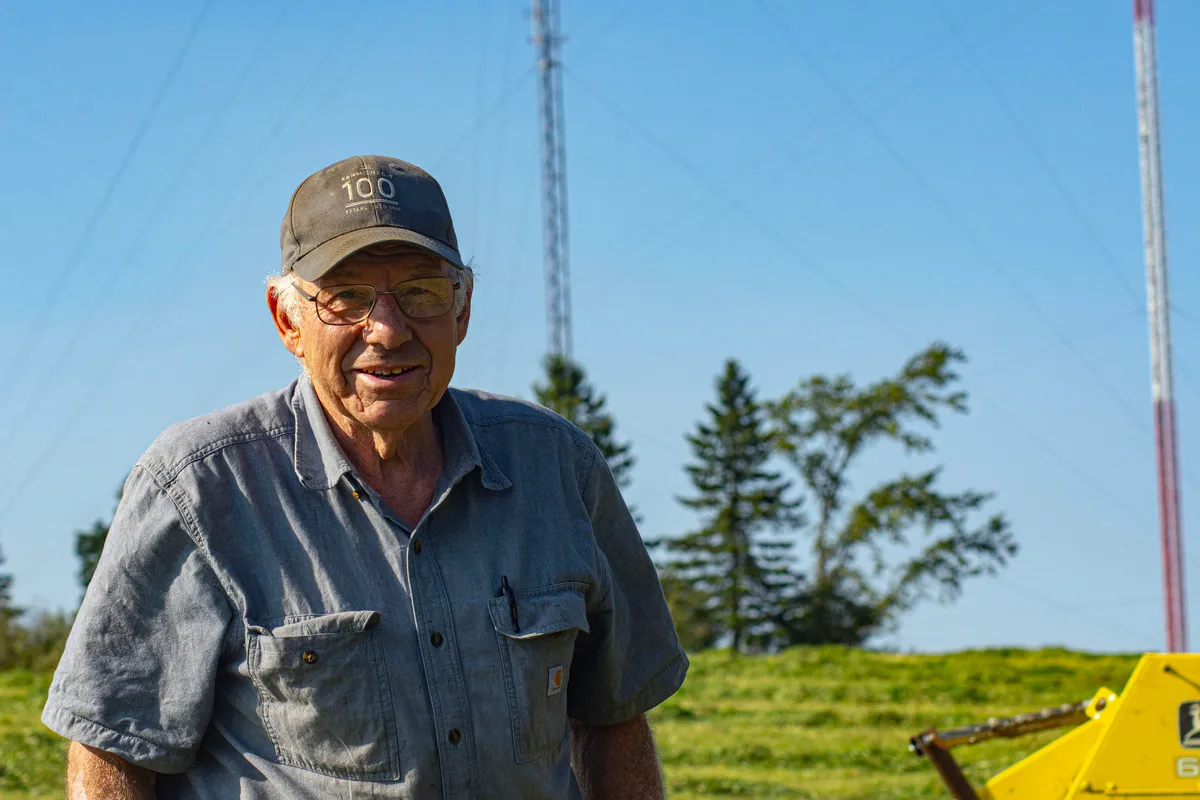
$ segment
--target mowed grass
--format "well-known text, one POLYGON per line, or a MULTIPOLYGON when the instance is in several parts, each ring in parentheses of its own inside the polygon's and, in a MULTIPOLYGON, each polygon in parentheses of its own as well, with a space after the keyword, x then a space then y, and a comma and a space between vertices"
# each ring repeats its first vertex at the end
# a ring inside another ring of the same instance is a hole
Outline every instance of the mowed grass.
POLYGON ((52 674, 23 671, 0 672, 0 798, 7 800, 49 800, 63 797, 65 793, 66 742, 41 724, 40 716, 52 674))
MULTIPOLYGON (((1090 698, 1102 685, 1121 692, 1139 656, 1079 654, 1061 650, 990 650, 941 655, 895 655, 836 647, 795 648, 776 656, 734 658, 722 651, 694 655, 688 678, 680 692, 651 714, 669 786, 669 796, 676 800, 719 797, 795 798, 828 800, 911 800, 949 797, 930 765, 907 751, 909 737, 932 726, 948 728, 1090 698)), ((981 787, 987 779, 1064 732, 1052 731, 1014 740, 997 740, 954 750, 971 783, 981 787)))
MULTIPOLYGON (((945 728, 1089 698, 1103 685, 1120 692, 1137 662, 1137 655, 1090 655, 1058 650, 990 650, 941 655, 895 655, 835 647, 795 648, 777 656, 733 657, 723 651, 695 654, 685 687, 651 715, 673 800, 722 797, 852 800, 911 800, 948 797, 928 763, 907 752, 908 738, 931 726, 945 728)), ((0 674, 0 798, 19 800, 62 798, 66 743, 40 725, 39 716, 51 676, 17 671, 0 674)), ((978 784, 1059 735, 1051 731, 1027 738, 989 742, 954 751, 970 779, 978 784)))

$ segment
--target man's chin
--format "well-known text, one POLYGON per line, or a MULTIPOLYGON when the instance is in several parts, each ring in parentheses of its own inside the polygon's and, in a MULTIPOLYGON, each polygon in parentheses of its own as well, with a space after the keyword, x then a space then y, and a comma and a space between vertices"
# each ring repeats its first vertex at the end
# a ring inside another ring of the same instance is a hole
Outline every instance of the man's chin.
POLYGON ((383 433, 393 433, 405 430, 430 413, 429 409, 411 397, 400 399, 391 399, 379 398, 364 406, 361 412, 353 415, 360 424, 374 432, 383 433))

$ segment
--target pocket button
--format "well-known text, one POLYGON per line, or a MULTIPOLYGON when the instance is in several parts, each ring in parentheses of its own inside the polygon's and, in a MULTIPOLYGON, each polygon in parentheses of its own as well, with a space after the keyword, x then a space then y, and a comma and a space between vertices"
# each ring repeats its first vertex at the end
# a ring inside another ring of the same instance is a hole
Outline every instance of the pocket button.
POLYGON ((302 655, 302 660, 307 664, 313 664, 317 662, 318 658, 318 654, 312 650, 307 650, 302 655))

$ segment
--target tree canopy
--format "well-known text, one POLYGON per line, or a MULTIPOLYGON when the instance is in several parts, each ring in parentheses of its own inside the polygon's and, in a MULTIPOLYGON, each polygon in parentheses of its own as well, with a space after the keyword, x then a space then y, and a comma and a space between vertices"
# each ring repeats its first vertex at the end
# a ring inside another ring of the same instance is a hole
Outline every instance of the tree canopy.
POLYGON ((573 423, 589 436, 606 459, 619 486, 625 488, 629 485, 634 459, 629 442, 619 442, 616 437, 616 422, 606 407, 606 399, 588 380, 582 366, 562 355, 552 354, 544 360, 545 376, 544 383, 535 383, 533 389, 538 402, 573 423))
MULTIPOLYGON (((93 576, 105 544, 111 524, 111 518, 108 522, 97 519, 90 529, 78 530, 75 534, 76 541, 75 548, 76 553, 80 560, 79 571, 77 575, 81 588, 81 595, 86 592, 88 586, 93 576)), ((114 495, 118 506, 123 494, 123 484, 114 495)))
POLYGON ((993 495, 975 490, 952 492, 941 489, 942 467, 936 466, 882 481, 854 498, 849 474, 873 448, 891 443, 910 456, 934 452, 933 434, 945 413, 967 413, 967 397, 955 367, 966 360, 962 352, 937 342, 907 360, 895 375, 859 387, 849 375, 809 377, 770 406, 776 448, 791 464, 803 487, 814 520, 807 532, 810 546, 810 569, 798 593, 798 603, 784 621, 790 642, 858 644, 895 624, 901 614, 926 598, 954 601, 968 578, 996 573, 1018 550, 1009 522, 1001 513, 978 519, 993 495))
POLYGON ((770 534, 799 523, 798 503, 787 498, 788 482, 767 467, 772 454, 772 439, 764 411, 738 361, 729 359, 717 381, 717 402, 706 406, 706 417, 687 438, 695 459, 686 468, 696 494, 679 501, 700 514, 702 527, 683 536, 654 542, 672 556, 663 567, 665 591, 686 644, 709 646, 725 638, 734 651, 765 648, 776 638, 777 620, 788 609, 790 592, 796 578, 789 569, 790 541, 770 534))
POLYGON ((700 515, 701 528, 651 543, 668 554, 658 567, 684 646, 696 650, 727 643, 735 649, 772 649, 791 644, 862 644, 873 636, 893 629, 903 614, 924 600, 953 601, 968 579, 997 572, 1017 553, 1017 544, 1004 514, 986 512, 993 495, 973 489, 950 491, 943 487, 943 467, 928 462, 935 450, 933 436, 946 415, 967 413, 967 397, 956 369, 966 356, 943 343, 935 343, 908 359, 896 374, 859 386, 849 375, 809 377, 777 400, 759 402, 740 363, 727 361, 717 381, 717 398, 689 438, 694 460, 685 467, 696 493, 679 501, 700 515), (918 459, 923 468, 905 471, 855 492, 851 476, 888 445, 918 459), (775 465, 790 467, 795 479, 787 480, 775 465))

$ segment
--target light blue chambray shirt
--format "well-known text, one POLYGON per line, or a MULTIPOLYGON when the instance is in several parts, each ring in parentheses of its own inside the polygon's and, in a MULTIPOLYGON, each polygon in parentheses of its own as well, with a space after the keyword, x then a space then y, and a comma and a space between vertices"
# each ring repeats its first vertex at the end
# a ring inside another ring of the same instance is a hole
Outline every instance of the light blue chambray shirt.
POLYGON ((159 772, 158 796, 174 798, 577 798, 580 794, 570 767, 567 716, 599 726, 628 720, 662 702, 680 687, 689 664, 678 643, 655 570, 603 457, 579 429, 533 404, 472 391, 449 390, 434 412, 445 451, 445 468, 428 511, 412 531, 358 478, 331 432, 310 382, 303 377, 286 389, 169 428, 144 454, 128 479, 110 534, 50 689, 42 719, 53 731, 159 772))

